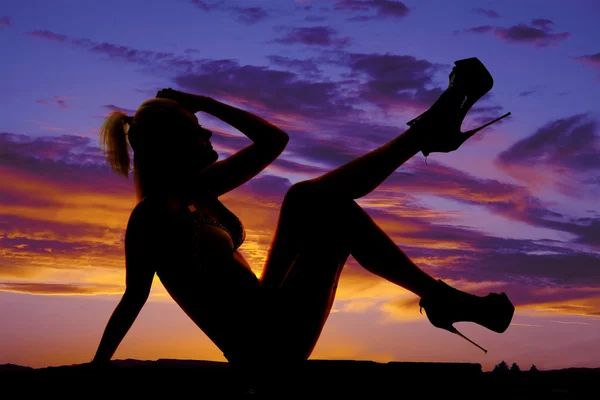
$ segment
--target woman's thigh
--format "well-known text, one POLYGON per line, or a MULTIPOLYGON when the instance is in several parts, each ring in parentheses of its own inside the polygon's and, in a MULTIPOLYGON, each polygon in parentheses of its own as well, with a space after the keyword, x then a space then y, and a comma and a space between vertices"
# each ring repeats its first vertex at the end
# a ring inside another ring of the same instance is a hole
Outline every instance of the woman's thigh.
POLYGON ((292 362, 305 360, 309 358, 318 340, 333 305, 341 272, 350 253, 342 250, 332 251, 331 246, 316 244, 305 248, 299 253, 291 267, 289 272, 279 290, 271 296, 266 307, 267 325, 270 334, 268 342, 264 343, 268 348, 263 353, 274 354, 283 359, 292 362))
POLYGON ((244 359, 254 357, 261 347, 259 343, 264 336, 264 304, 259 282, 255 274, 240 261, 235 259, 232 265, 220 268, 202 270, 198 268, 188 268, 160 279, 168 292, 184 311, 221 351, 229 361, 244 359))
POLYGON ((320 189, 308 181, 294 185, 284 199, 276 232, 262 278, 264 283, 270 279, 269 274, 285 275, 275 291, 271 287, 265 294, 267 301, 266 308, 268 339, 264 344, 268 347, 267 351, 292 361, 304 360, 309 357, 318 339, 332 307, 341 271, 350 254, 350 248, 347 237, 353 213, 358 205, 352 201, 337 201, 327 200, 319 196, 320 189))

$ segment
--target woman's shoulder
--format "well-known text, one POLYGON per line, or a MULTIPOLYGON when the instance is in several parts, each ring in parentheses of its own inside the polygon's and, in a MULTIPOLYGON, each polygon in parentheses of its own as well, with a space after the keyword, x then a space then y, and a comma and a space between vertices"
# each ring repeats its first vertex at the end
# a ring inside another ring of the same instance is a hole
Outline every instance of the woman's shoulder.
POLYGON ((144 234, 148 234, 157 229, 162 227, 167 220, 170 213, 172 212, 169 208, 167 204, 159 199, 150 197, 143 197, 135 206, 131 212, 127 227, 128 231, 134 231, 144 234))
POLYGON ((130 215, 130 221, 140 222, 159 214, 161 211, 159 206, 159 202, 154 199, 150 197, 144 197, 136 204, 132 211, 130 215))

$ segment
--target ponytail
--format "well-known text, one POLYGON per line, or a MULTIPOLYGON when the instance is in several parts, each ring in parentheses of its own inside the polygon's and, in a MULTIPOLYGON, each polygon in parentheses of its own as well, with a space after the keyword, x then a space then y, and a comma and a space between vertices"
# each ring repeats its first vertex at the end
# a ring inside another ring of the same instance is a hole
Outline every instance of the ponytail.
POLYGON ((126 124, 131 126, 131 117, 120 111, 112 111, 105 119, 100 131, 100 147, 104 150, 106 159, 113 171, 128 178, 128 174, 130 169, 130 152, 127 140, 127 133, 125 129, 126 124))

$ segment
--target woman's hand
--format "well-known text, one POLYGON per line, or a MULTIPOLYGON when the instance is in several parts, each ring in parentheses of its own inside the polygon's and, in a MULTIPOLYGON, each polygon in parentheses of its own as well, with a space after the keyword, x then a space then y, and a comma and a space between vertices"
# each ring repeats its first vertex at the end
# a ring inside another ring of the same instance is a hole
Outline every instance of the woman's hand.
POLYGON ((205 110, 204 104, 210 99, 208 97, 196 95, 180 91, 174 90, 169 88, 158 90, 156 97, 169 99, 177 102, 184 108, 193 113, 205 110))

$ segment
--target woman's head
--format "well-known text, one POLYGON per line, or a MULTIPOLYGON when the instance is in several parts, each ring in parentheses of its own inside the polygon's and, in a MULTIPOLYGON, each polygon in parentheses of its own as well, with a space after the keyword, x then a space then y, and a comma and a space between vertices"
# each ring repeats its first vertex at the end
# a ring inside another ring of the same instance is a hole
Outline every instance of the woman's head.
POLYGON ((195 115, 182 107, 177 102, 167 99, 155 98, 146 101, 139 107, 134 116, 128 117, 124 112, 114 111, 108 115, 100 131, 100 143, 105 152, 106 159, 114 171, 126 177, 130 169, 130 152, 127 141, 133 151, 133 161, 134 173, 138 179, 142 192, 146 192, 151 186, 157 188, 183 184, 203 169, 217 160, 218 156, 210 142, 211 132, 201 127, 195 115))

